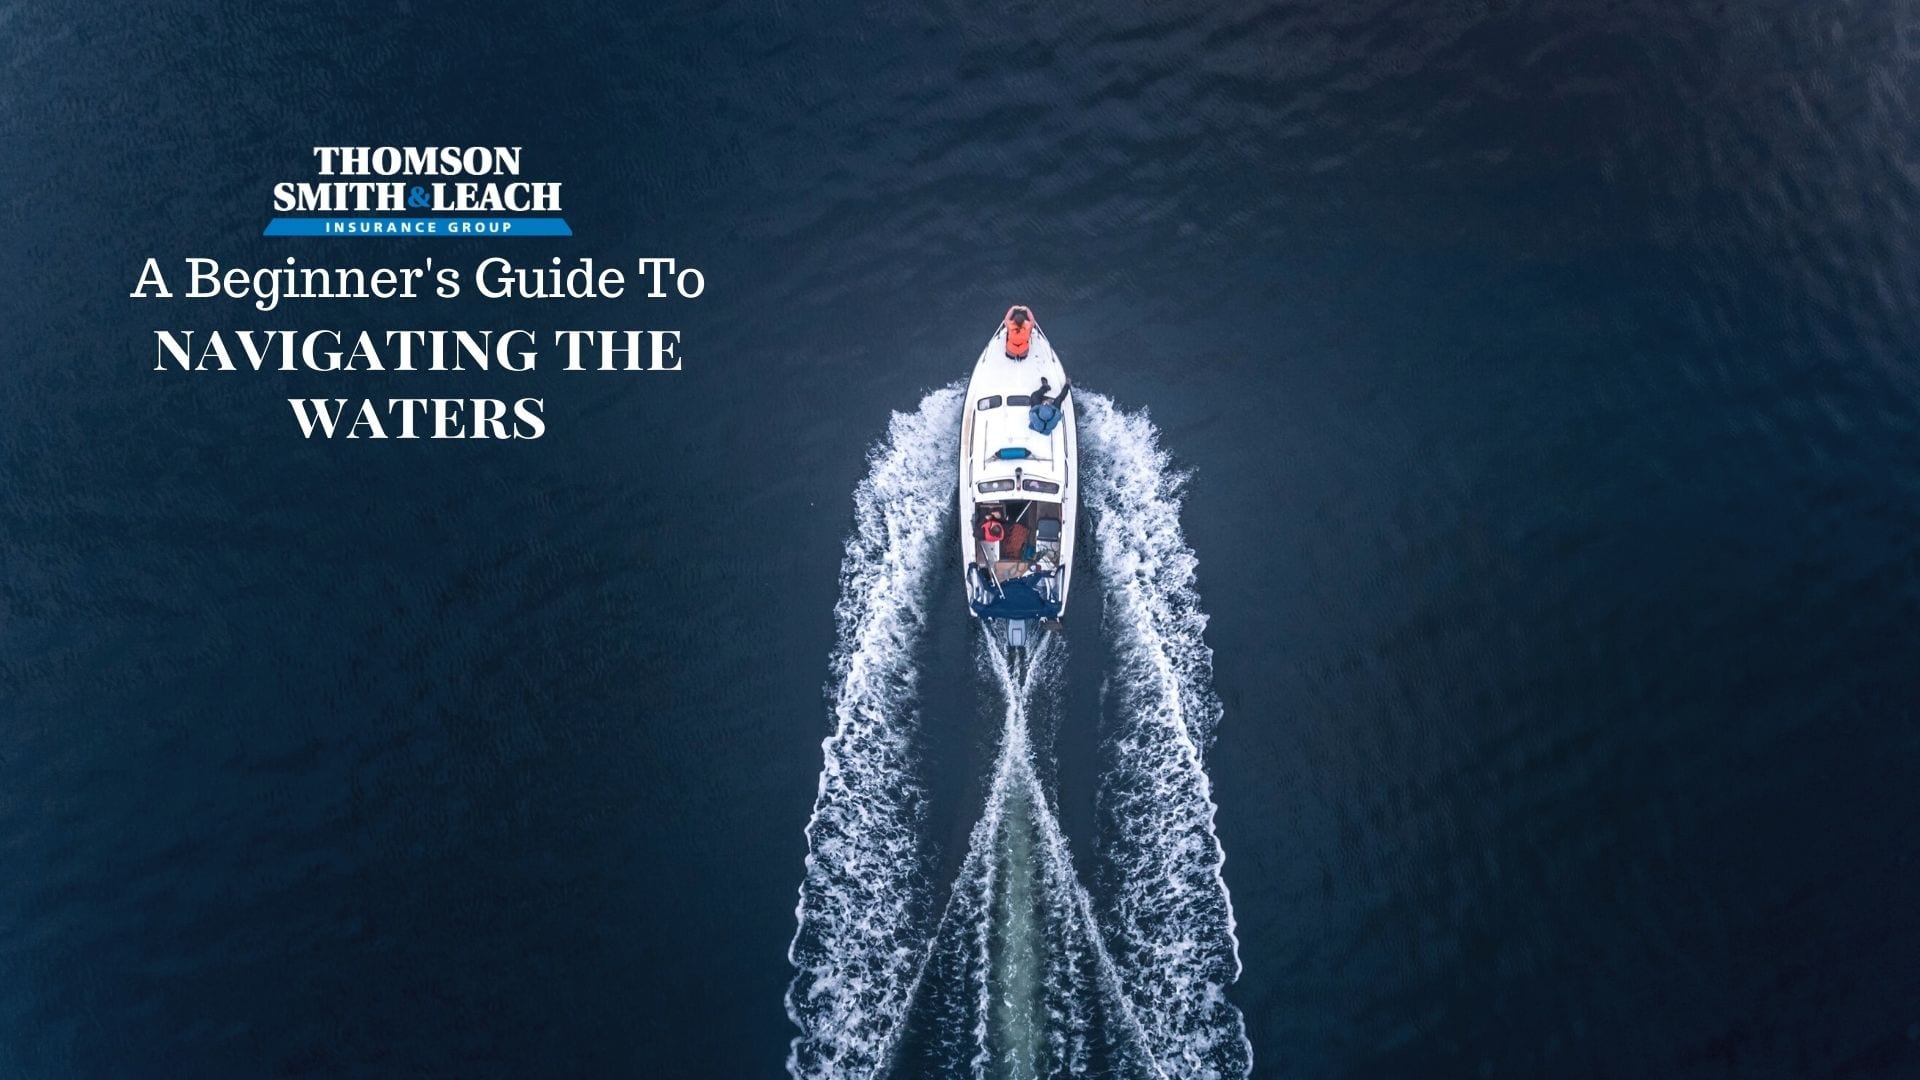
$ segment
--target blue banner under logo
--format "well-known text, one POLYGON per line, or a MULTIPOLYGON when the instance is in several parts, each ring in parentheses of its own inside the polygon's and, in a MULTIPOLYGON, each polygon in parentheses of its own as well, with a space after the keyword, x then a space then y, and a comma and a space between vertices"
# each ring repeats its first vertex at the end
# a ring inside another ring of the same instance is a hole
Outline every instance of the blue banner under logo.
POLYGON ((269 237, 359 236, 423 236, 548 237, 571 236, 572 231, 563 217, 440 217, 276 217, 270 220, 262 234, 269 237))

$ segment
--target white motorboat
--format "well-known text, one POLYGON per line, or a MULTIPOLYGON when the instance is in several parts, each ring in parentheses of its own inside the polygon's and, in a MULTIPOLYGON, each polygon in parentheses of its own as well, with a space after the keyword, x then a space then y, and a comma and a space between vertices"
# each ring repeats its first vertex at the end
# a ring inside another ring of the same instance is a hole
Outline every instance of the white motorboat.
POLYGON ((1056 628, 1066 609, 1074 548, 1078 480, 1074 407, 1063 366, 1028 308, 1017 305, 1011 308, 977 360, 969 385, 960 438, 959 524, 966 592, 973 615, 1003 624, 1007 645, 1022 648, 1036 628, 1056 628))

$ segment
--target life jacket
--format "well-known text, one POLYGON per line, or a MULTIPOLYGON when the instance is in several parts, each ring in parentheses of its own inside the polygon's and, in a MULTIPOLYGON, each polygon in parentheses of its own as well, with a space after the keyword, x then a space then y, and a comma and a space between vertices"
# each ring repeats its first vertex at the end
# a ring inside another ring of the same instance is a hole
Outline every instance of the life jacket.
POLYGON ((1005 538, 1005 526, 1003 520, 997 517, 988 517, 982 521, 980 528, 982 539, 987 542, 999 542, 1005 538))
POLYGON ((1006 354, 1010 359, 1024 359, 1028 355, 1033 322, 1030 314, 1023 311, 1009 314, 1007 319, 1006 354))

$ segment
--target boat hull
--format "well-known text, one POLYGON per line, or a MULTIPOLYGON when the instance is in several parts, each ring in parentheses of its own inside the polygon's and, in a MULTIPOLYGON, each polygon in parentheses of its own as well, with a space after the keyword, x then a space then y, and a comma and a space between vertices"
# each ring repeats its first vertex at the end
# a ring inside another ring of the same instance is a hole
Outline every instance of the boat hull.
POLYGON ((1068 384, 1062 363, 1036 324, 1032 325, 1020 357, 1009 356, 1010 313, 978 357, 970 380, 960 436, 958 536, 968 608, 977 617, 1008 622, 1011 636, 1024 637, 1027 623, 1051 624, 1065 615, 1071 585, 1077 517, 1077 430, 1073 395, 1051 401, 1068 384), (1035 412, 1031 398, 1043 385, 1058 416, 1035 412))

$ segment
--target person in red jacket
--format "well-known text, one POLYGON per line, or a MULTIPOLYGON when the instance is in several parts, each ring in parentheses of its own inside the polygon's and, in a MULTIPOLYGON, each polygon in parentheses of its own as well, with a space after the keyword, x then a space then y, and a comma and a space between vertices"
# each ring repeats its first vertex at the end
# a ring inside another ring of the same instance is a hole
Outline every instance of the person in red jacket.
POLYGON ((1023 307, 1014 307, 1007 316, 1006 355, 1012 359, 1024 359, 1029 354, 1032 320, 1029 312, 1023 307))

